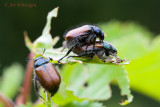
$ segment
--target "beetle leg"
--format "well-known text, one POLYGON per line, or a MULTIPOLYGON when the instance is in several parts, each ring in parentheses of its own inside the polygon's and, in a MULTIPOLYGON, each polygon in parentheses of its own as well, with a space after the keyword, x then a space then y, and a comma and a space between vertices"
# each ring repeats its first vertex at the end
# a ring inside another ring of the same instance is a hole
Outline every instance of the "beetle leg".
POLYGON ((89 45, 87 45, 86 48, 87 49, 89 45))
POLYGON ((51 97, 54 96, 55 93, 51 93, 51 97))
POLYGON ((67 42, 65 41, 62 43, 63 49, 61 51, 62 53, 64 49, 67 48, 67 42))
POLYGON ((73 47, 70 49, 69 49, 65 56, 64 56, 58 60, 58 64, 60 61, 61 60, 64 58, 72 51, 73 47))
POLYGON ((37 96, 41 97, 44 101, 44 98, 38 93, 39 89, 38 90, 37 83, 38 79, 37 76, 34 76, 34 85, 35 91, 37 95, 37 96))
POLYGON ((89 36, 85 34, 85 35, 78 36, 80 37, 78 39, 81 41, 83 41, 89 36))
POLYGON ((61 51, 62 53, 63 51, 66 47, 63 46, 63 49, 61 51))
POLYGON ((69 56, 66 58, 75 57, 80 57, 88 55, 89 54, 83 54, 81 55, 73 56, 69 56))
POLYGON ((95 50, 95 45, 96 39, 96 35, 94 35, 93 38, 93 50, 95 50))
POLYGON ((91 44, 92 42, 93 44, 93 50, 95 50, 96 37, 98 37, 94 34, 92 35, 91 35, 89 39, 91 44))
POLYGON ((104 62, 106 62, 105 59, 106 58, 101 57, 100 59, 104 62))
POLYGON ((69 56, 66 58, 75 57, 80 57, 89 55, 92 56, 95 54, 92 50, 91 52, 88 53, 88 52, 85 53, 80 55, 74 56, 69 56))

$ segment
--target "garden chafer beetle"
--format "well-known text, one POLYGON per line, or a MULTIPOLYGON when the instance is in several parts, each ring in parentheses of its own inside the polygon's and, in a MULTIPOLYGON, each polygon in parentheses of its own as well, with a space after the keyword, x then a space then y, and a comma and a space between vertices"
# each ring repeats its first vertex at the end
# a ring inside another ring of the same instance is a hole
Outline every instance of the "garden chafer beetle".
POLYGON ((37 84, 37 80, 43 88, 50 93, 51 93, 51 97, 52 96, 58 91, 61 81, 61 79, 60 75, 53 65, 50 63, 48 62, 53 59, 49 58, 49 59, 42 57, 44 56, 41 56, 37 58, 34 61, 34 69, 35 73, 34 78, 34 83, 36 94, 43 99, 44 99, 40 94, 39 96, 38 89, 39 91, 37 84))
POLYGON ((88 46, 92 44, 93 44, 93 51, 95 48, 95 44, 96 38, 99 38, 101 43, 103 42, 104 38, 104 33, 100 30, 101 29, 97 27, 92 25, 83 25, 83 26, 76 28, 68 32, 65 36, 65 44, 68 49, 68 51, 65 56, 60 59, 59 60, 58 62, 68 55, 74 48, 80 48, 82 46, 86 45, 86 50, 88 46))

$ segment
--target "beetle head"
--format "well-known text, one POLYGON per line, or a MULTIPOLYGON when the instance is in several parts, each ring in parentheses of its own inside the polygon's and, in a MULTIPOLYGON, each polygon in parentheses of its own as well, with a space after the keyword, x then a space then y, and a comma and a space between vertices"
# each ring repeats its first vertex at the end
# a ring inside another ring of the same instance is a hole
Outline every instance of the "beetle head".
POLYGON ((104 47, 106 51, 104 52, 108 55, 111 55, 116 56, 117 52, 117 49, 112 45, 108 42, 103 42, 103 47, 104 47))
POLYGON ((41 56, 37 58, 34 60, 34 68, 36 68, 44 64, 49 63, 49 59, 46 59, 41 56))
POLYGON ((102 43, 104 39, 104 33, 101 31, 102 30, 95 26, 92 26, 95 34, 96 34, 97 38, 98 36, 100 40, 102 43))

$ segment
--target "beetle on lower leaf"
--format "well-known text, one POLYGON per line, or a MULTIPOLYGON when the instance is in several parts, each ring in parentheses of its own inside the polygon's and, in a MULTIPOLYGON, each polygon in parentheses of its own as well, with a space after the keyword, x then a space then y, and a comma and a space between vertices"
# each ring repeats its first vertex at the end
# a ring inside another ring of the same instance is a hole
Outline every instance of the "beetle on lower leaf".
POLYGON ((39 82, 42 87, 51 94, 52 97, 58 90, 61 82, 61 78, 60 75, 53 65, 50 63, 48 62, 53 59, 50 58, 48 59, 41 56, 37 58, 34 61, 34 71, 35 71, 34 75, 35 73, 34 78, 34 83, 36 94, 43 99, 44 99, 38 92, 39 89, 37 85, 37 82, 39 82))
MULTIPOLYGON (((77 47, 75 48, 80 48, 80 47, 85 45, 88 46, 92 44, 93 44, 93 51, 95 48, 95 44, 96 38, 99 38, 101 43, 103 42, 104 38, 104 33, 100 30, 101 29, 97 27, 92 25, 83 25, 83 26, 76 28, 68 32, 65 36, 65 44, 68 49, 68 51, 65 56, 60 59, 59 60, 58 62, 68 55, 73 49, 73 48, 77 47)), ((86 48, 87 50, 87 47, 86 48)))

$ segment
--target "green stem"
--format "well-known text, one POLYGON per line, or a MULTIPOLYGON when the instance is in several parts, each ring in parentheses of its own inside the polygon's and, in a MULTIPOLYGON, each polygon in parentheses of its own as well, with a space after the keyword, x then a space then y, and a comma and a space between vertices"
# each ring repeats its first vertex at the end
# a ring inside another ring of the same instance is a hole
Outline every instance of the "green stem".
POLYGON ((46 107, 51 107, 50 94, 47 90, 46 93, 46 107))

